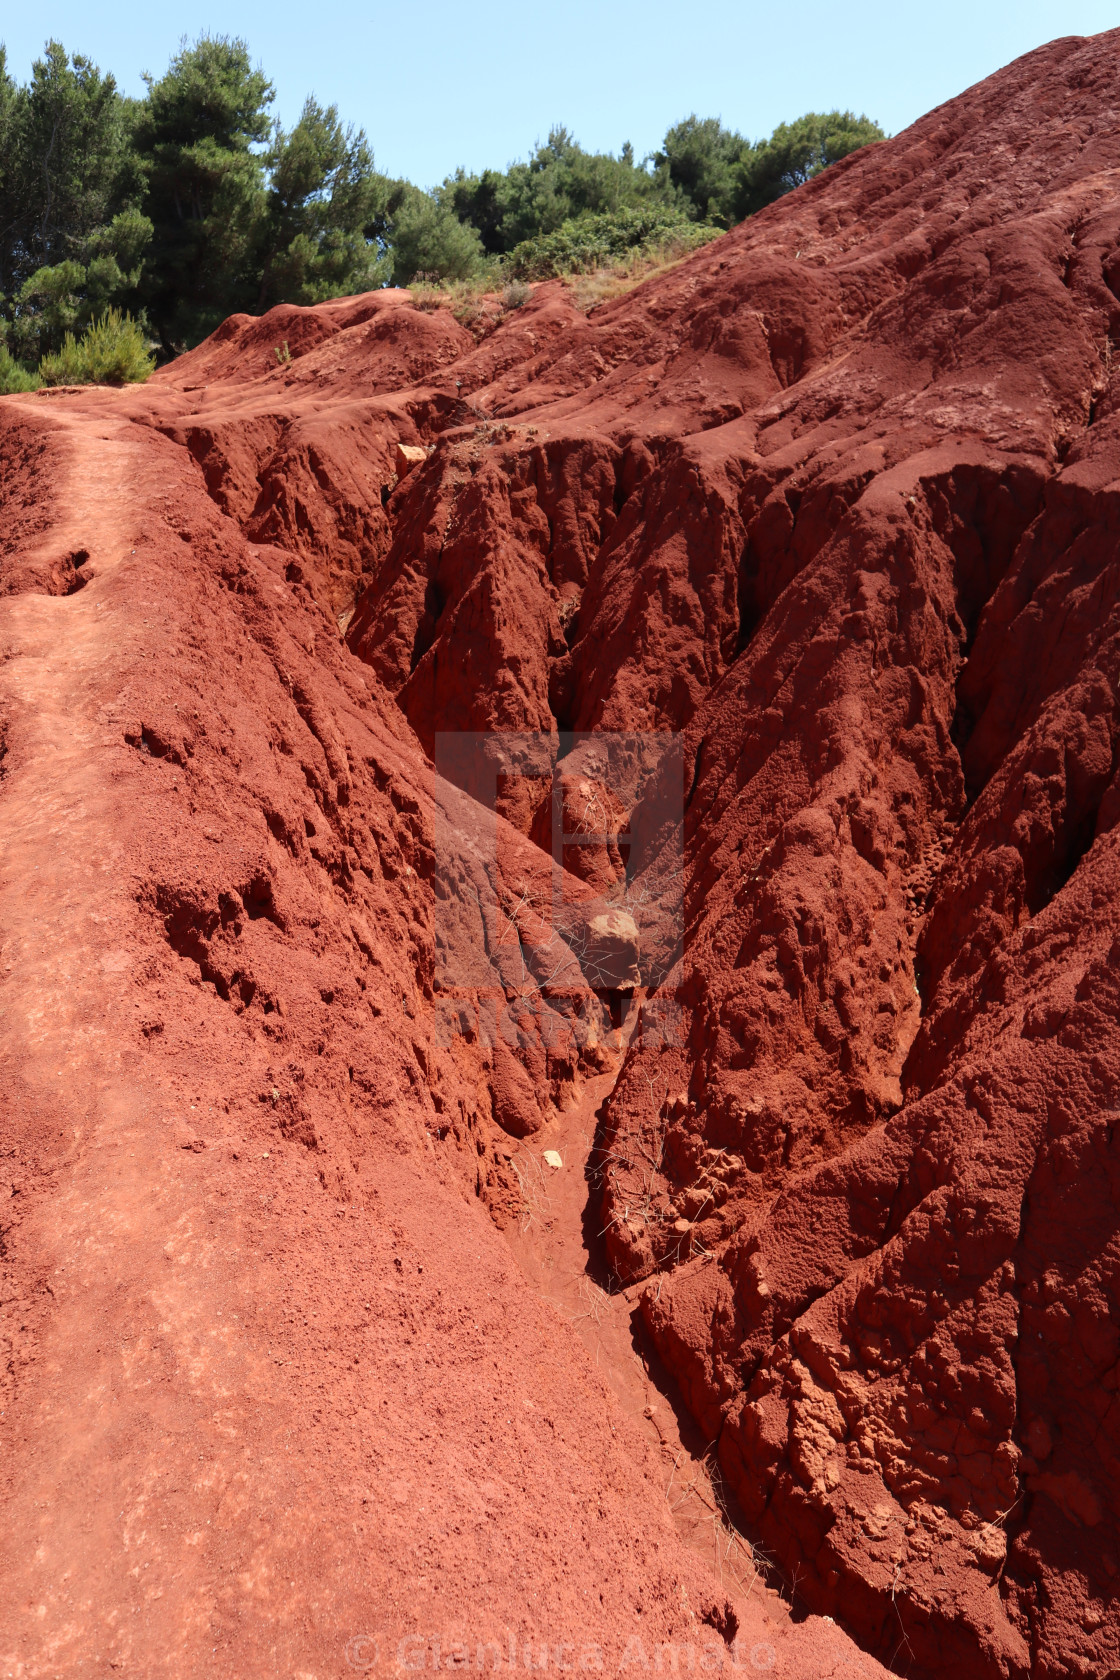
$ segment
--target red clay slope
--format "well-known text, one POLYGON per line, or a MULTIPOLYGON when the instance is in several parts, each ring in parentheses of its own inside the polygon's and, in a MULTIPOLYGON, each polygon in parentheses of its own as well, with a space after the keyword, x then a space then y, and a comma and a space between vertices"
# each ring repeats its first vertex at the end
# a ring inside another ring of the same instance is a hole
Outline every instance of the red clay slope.
MULTIPOLYGON (((602 1117, 600 1227, 618 1278, 643 1281, 646 1324, 754 1524, 801 1597, 901 1673, 1044 1678, 1120 1669, 1118 830, 1120 431, 1112 364, 1120 333, 1119 33, 1038 51, 886 144, 856 155, 691 259, 586 317, 552 284, 483 337, 395 292, 234 320, 141 391, 2 403, 6 495, 5 1026, 21 1217, 5 1239, 19 1302, 11 1484, 13 1658, 28 1673, 74 1672, 95 1648, 158 1672, 203 1672, 211 1637, 231 1672, 334 1672, 340 1630, 400 1606, 429 1628, 575 1627, 590 1583, 597 1638, 674 1637, 684 1614, 727 1634, 732 1615, 663 1528, 638 1446, 621 1445, 594 1375, 518 1281, 475 1197, 501 1222, 518 1204, 504 1136, 534 1130, 613 1054, 598 1004, 572 1018, 545 928, 527 926, 549 784, 529 751, 500 789, 500 868, 472 853, 470 801, 433 779, 425 760, 440 730, 541 731, 549 771, 560 729, 684 733, 685 953, 663 987, 684 1009, 680 1044, 656 1043, 645 1009, 602 1117), (481 969, 520 1015, 509 1045, 435 1035, 434 893, 476 914, 481 969), (456 836, 450 879, 436 877, 432 826, 456 836), (397 482, 396 444, 428 446, 427 460, 397 482)), ((573 897, 608 888, 634 905, 663 897, 673 846, 649 845, 621 881, 610 848, 573 897)), ((784 1672, 810 1638, 843 1660, 839 1633, 811 1617, 781 1650, 784 1672)), ((613 814, 619 832, 649 832, 656 778, 613 814)), ((647 987, 664 951, 639 950, 647 987)))
POLYGON ((530 1288, 480 1197, 500 1211, 510 1156, 490 1115, 495 1068, 437 1052, 430 1033, 433 782, 404 719, 274 549, 252 545, 210 499, 191 453, 130 417, 125 397, 91 392, 0 403, 5 511, 0 608, 0 894, 3 1103, 3 1531, 0 1543, 0 1673, 14 1676, 327 1676, 456 1665, 612 1672, 641 1656, 809 1676, 879 1674, 834 1624, 793 1625, 774 1601, 729 1593, 672 1528, 656 1462, 571 1330, 530 1288))

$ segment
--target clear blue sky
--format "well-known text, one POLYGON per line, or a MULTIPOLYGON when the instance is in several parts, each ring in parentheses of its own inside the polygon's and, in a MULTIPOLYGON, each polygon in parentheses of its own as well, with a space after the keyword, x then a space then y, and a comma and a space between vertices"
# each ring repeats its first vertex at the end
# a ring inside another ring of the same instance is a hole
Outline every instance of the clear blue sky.
POLYGON ((39 4, 2 7, 0 29, 13 75, 23 81, 49 34, 115 73, 124 92, 141 93, 141 72, 161 73, 180 38, 204 31, 242 35, 276 87, 275 112, 291 124, 309 91, 367 130, 380 169, 431 186, 455 167, 505 166, 561 121, 589 148, 615 150, 629 138, 640 156, 656 147, 667 126, 695 109, 755 137, 808 109, 851 107, 877 118, 892 134, 1016 57, 1060 35, 1091 34, 1120 25, 1120 0, 940 0, 866 0, 855 6, 817 0, 709 0, 702 5, 661 0, 506 0, 473 7, 441 0, 362 4, 357 0, 191 0, 101 0, 44 0, 39 4))

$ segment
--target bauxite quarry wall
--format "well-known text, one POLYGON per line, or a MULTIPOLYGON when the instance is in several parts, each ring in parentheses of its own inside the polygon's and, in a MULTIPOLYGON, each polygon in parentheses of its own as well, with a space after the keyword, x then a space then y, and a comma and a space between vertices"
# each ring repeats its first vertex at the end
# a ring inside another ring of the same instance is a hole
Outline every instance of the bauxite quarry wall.
POLYGON ((673 1663, 783 1675, 1046 1680, 1120 1672, 1120 714, 1120 33, 1051 44, 586 316, 558 281, 478 327, 394 291, 232 320, 141 389, 54 391, 0 401, 0 1053, 3 1059, 3 1653, 8 1674, 322 1675, 470 1665, 655 1671, 673 1663), (712 1513, 715 1550, 680 1529, 681 1457, 712 1513), (440 752, 461 732, 477 734, 484 773, 440 752), (626 742, 623 772, 597 770, 599 744, 626 742), (447 938, 474 955, 452 972, 447 938))

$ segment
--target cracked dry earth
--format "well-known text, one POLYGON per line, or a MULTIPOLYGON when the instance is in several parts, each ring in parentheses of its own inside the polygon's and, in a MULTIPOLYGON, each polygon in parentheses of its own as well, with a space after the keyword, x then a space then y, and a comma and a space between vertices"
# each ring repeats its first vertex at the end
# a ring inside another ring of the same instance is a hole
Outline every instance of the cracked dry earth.
POLYGON ((464 323, 393 291, 230 322, 139 390, 58 391, 0 401, 0 1036, 4 1065, 2 1673, 327 1676, 484 1662, 646 1674, 682 1666, 800 1676, 1107 1677, 1120 1669, 1119 845, 1120 181, 1119 33, 1054 43, 806 186, 681 264, 584 314, 560 282, 464 323))

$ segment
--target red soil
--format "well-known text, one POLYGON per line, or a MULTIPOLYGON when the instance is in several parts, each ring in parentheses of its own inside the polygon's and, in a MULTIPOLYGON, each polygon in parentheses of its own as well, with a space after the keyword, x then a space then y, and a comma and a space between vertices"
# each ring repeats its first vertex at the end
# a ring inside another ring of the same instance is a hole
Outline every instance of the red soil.
POLYGON ((0 402, 3 1050, 7 1080, 4 1672, 343 1675, 372 1653, 391 1672, 402 1635, 458 1641, 598 1649, 613 1674, 667 1641, 786 1675, 1101 1676, 1120 1668, 1120 1135, 1119 414, 1111 360, 1120 336, 1120 120, 1114 100, 1118 33, 1040 50, 883 145, 856 155, 676 268, 584 316, 556 283, 481 336, 396 292, 234 320, 139 391, 51 393, 0 402), (637 768, 624 798, 579 745, 551 784, 560 730, 682 732, 685 802, 684 955, 672 949, 668 772, 637 768), (438 734, 501 731, 489 854, 471 768, 433 775, 438 734), (559 919, 548 916, 550 815, 577 836, 593 803, 611 838, 573 851, 559 919), (720 1475, 804 1620, 745 1571, 720 1475), (645 995, 621 1032, 587 984, 611 964, 645 995), (714 1574, 676 1497, 685 1467, 726 1566, 714 1574), (657 984, 683 1011, 679 1043, 654 1033, 657 984), (492 1042, 467 1005, 496 992, 509 1024, 492 1042), (477 970, 451 975, 442 928, 462 936, 477 970), (398 445, 429 452, 398 480, 398 445))

